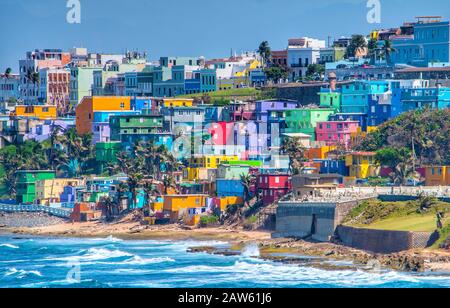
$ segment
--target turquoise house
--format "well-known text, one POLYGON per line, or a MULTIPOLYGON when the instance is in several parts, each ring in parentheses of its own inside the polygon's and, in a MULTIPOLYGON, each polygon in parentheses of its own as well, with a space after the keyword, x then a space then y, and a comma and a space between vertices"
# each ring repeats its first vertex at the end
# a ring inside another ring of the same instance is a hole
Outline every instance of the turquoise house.
POLYGON ((342 93, 341 98, 341 113, 363 113, 367 114, 369 111, 369 96, 378 94, 382 94, 387 93, 390 89, 390 81, 357 81, 351 84, 345 85, 341 88, 342 93))

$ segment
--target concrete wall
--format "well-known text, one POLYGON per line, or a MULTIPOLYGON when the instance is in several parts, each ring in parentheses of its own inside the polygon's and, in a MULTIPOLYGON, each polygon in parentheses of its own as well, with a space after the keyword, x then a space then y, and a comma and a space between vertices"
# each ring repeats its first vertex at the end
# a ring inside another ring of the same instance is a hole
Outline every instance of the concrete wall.
POLYGON ((396 231, 379 230, 363 229, 344 226, 338 226, 336 230, 336 235, 342 243, 348 246, 369 251, 376 253, 393 253, 413 249, 430 247, 439 237, 438 233, 418 232, 396 231))
POLYGON ((290 237, 301 238, 310 237, 314 240, 321 241, 329 241, 335 233, 336 228, 343 220, 350 210, 358 204, 358 200, 344 203, 318 203, 306 202, 302 203, 292 202, 280 202, 277 210, 276 223, 276 231, 272 237, 290 237), (314 217, 316 220, 314 232, 313 228, 313 223, 314 217))

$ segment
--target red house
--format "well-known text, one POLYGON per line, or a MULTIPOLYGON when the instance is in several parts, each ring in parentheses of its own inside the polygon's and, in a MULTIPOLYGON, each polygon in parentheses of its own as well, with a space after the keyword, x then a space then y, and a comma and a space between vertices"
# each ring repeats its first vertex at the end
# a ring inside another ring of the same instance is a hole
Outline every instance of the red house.
POLYGON ((291 176, 288 174, 262 174, 257 176, 257 188, 261 195, 264 205, 268 205, 273 203, 277 201, 284 196, 290 192, 292 187, 291 182, 291 176))
POLYGON ((214 145, 230 145, 234 144, 234 123, 223 122, 220 122, 216 123, 212 123, 208 125, 207 124, 208 133, 211 134, 211 143, 214 145))

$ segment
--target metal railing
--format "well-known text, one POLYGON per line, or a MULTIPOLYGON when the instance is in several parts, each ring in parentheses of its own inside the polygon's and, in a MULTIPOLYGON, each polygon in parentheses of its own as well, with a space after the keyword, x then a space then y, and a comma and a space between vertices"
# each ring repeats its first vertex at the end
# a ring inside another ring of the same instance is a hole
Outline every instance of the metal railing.
POLYGON ((35 205, 20 205, 4 204, 0 204, 0 211, 13 213, 28 212, 34 213, 38 212, 45 213, 55 216, 63 218, 69 218, 72 212, 72 210, 67 208, 55 208, 47 206, 35 205))

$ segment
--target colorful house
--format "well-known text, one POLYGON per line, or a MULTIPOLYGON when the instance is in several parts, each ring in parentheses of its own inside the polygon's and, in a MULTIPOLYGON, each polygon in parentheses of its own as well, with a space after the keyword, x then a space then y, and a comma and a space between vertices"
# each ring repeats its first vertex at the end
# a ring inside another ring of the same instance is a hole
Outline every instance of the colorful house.
POLYGON ((240 158, 236 155, 232 156, 210 155, 197 155, 199 156, 195 156, 191 157, 189 166, 193 168, 212 168, 217 169, 220 164, 229 161, 238 161, 239 159, 240 158))
POLYGON ((344 113, 368 113, 369 109, 369 98, 371 95, 382 94, 388 93, 390 89, 390 85, 389 81, 356 81, 353 83, 342 86, 341 91, 342 95, 341 112, 344 113))
POLYGON ((248 175, 250 171, 250 167, 246 165, 240 165, 220 164, 217 170, 217 178, 220 179, 240 179, 243 174, 245 176, 248 175))
POLYGON ((98 170, 98 171, 101 175, 104 171, 104 168, 107 164, 116 162, 117 160, 116 155, 120 152, 122 148, 121 142, 116 141, 118 142, 100 142, 96 143, 95 148, 95 152, 98 170))
POLYGON ((328 145, 343 144, 347 148, 350 146, 352 133, 358 132, 359 122, 353 121, 338 121, 336 122, 328 121, 326 122, 318 122, 316 129, 316 140, 320 142, 321 141, 328 145))
POLYGON ((437 87, 431 88, 421 88, 403 89, 401 98, 402 110, 404 112, 412 111, 412 110, 428 108, 433 109, 441 109, 450 108, 450 88, 439 85, 437 87))
POLYGON ((107 142, 111 141, 110 117, 114 116, 125 115, 135 115, 140 114, 140 111, 113 111, 115 112, 107 111, 98 111, 94 113, 94 120, 92 126, 92 132, 93 134, 92 141, 95 145, 98 142, 107 142))
POLYGON ((207 206, 207 202, 208 196, 201 194, 193 194, 189 195, 168 195, 164 196, 164 200, 163 209, 164 212, 170 214, 170 218, 171 222, 175 222, 184 216, 188 216, 189 212, 189 209, 193 209, 204 208, 207 206))
POLYGON ((212 182, 216 180, 217 174, 217 169, 215 168, 184 168, 183 171, 183 179, 189 181, 205 181, 212 182))
POLYGON ((40 180, 53 179, 55 178, 55 172, 50 170, 19 170, 17 172, 16 187, 17 191, 16 196, 16 203, 21 204, 34 203, 36 196, 36 182, 40 180))
POLYGON ((164 98, 162 102, 162 106, 167 108, 174 107, 190 107, 194 106, 194 101, 193 99, 183 98, 164 98))
POLYGON ((346 165, 345 160, 323 159, 315 159, 314 161, 315 163, 319 163, 319 173, 322 174, 338 174, 344 176, 348 176, 349 174, 349 169, 346 165))
POLYGON ((172 146, 173 135, 163 129, 163 117, 159 115, 147 114, 144 113, 140 115, 125 115, 113 116, 110 118, 111 140, 121 142, 124 148, 133 146, 137 142, 141 141, 146 142, 152 142, 156 145, 165 145, 170 150, 172 146))
POLYGON ((286 122, 287 126, 286 133, 301 133, 306 134, 311 136, 311 140, 314 141, 316 140, 315 131, 317 123, 321 122, 328 121, 329 116, 335 113, 335 109, 325 108, 304 108, 300 109, 295 109, 286 111, 286 122))
POLYGON ((428 166, 430 167, 426 167, 425 180, 426 178, 426 186, 449 186, 450 184, 450 166, 428 166))
POLYGON ((337 113, 329 116, 329 121, 337 122, 340 121, 356 121, 359 123, 359 127, 365 132, 367 131, 368 123, 368 115, 365 113, 337 113))
POLYGON ((32 105, 28 106, 18 105, 20 106, 16 106, 15 111, 11 113, 11 116, 16 117, 20 117, 35 118, 39 120, 43 120, 56 119, 57 117, 57 106, 51 105, 32 105))
POLYGON ((358 179, 366 179, 373 176, 377 176, 377 169, 375 158, 376 152, 354 152, 346 155, 345 159, 346 165, 349 169, 349 176, 358 179))
POLYGON ((76 108, 76 126, 78 134, 83 135, 87 134, 92 133, 92 125, 94 121, 94 113, 97 111, 110 111, 114 112, 119 111, 130 111, 130 97, 106 97, 92 96, 90 97, 84 97, 80 103, 76 108))
POLYGON ((83 184, 84 181, 80 179, 66 179, 61 178, 57 179, 47 179, 39 180, 35 182, 35 203, 44 205, 48 205, 51 203, 56 203, 61 202, 61 195, 64 191, 67 186, 77 187, 83 184))
POLYGON ((255 112, 256 120, 258 121, 267 122, 269 114, 273 111, 280 111, 289 110, 297 108, 299 104, 298 103, 297 101, 287 100, 280 100, 272 99, 274 100, 269 100, 257 101, 256 104, 255 112))
POLYGON ((334 91, 329 88, 322 88, 320 93, 319 91, 320 101, 320 107, 325 108, 331 108, 335 110, 335 112, 340 112, 341 106, 341 102, 342 96, 340 90, 334 90, 334 91))
POLYGON ((309 160, 318 159, 324 159, 328 158, 328 154, 333 151, 336 150, 336 146, 322 146, 320 147, 316 147, 310 148, 305 151, 305 155, 309 160))
POLYGON ((264 205, 268 205, 273 203, 277 201, 284 196, 288 194, 292 187, 291 184, 291 176, 288 174, 262 174, 257 177, 256 185, 258 192, 261 194, 263 203, 264 205))
POLYGON ((244 196, 244 187, 240 179, 217 179, 216 182, 216 193, 218 197, 239 197, 243 198, 244 196))

